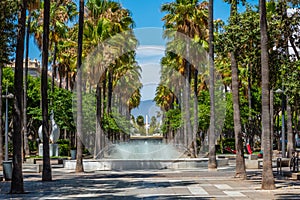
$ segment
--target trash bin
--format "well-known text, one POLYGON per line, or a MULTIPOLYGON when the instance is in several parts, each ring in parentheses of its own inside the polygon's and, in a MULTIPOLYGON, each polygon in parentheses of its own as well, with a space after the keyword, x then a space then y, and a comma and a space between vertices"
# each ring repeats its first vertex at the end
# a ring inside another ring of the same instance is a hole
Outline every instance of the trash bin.
POLYGON ((76 150, 77 149, 73 150, 70 151, 71 155, 71 159, 74 160, 76 159, 76 150))
POLYGON ((5 180, 6 181, 10 181, 12 178, 12 161, 3 161, 3 173, 5 180))

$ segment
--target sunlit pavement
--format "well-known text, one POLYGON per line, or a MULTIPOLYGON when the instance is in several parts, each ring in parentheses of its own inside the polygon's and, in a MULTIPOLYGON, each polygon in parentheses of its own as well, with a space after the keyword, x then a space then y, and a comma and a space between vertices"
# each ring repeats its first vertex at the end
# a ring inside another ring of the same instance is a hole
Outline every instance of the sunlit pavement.
POLYGON ((90 198, 97 199, 299 199, 300 193, 300 181, 284 180, 280 180, 276 179, 276 185, 277 189, 272 191, 261 190, 261 170, 256 170, 248 171, 248 180, 244 181, 233 178, 234 174, 234 167, 225 167, 212 172, 206 169, 184 170, 168 170, 142 171, 103 171, 87 172, 79 174, 60 168, 53 168, 53 181, 49 182, 41 182, 41 173, 24 173, 24 183, 26 194, 14 195, 8 194, 10 187, 10 182, 0 182, 1 188, 0 199, 86 199, 90 198))

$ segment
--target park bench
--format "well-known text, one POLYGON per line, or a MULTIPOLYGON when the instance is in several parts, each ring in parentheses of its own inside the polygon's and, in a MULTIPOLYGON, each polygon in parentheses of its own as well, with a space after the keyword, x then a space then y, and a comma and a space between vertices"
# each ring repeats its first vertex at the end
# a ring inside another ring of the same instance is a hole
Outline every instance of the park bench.
POLYGON ((31 169, 32 170, 37 173, 38 173, 42 172, 43 166, 43 164, 32 164, 24 163, 23 166, 23 171, 25 172, 32 172, 31 169), (30 171, 27 170, 30 169, 30 170, 30 171))
POLYGON ((277 160, 277 173, 283 174, 282 167, 289 167, 290 172, 299 172, 299 153, 297 152, 293 152, 291 158, 286 158, 278 157, 277 160))

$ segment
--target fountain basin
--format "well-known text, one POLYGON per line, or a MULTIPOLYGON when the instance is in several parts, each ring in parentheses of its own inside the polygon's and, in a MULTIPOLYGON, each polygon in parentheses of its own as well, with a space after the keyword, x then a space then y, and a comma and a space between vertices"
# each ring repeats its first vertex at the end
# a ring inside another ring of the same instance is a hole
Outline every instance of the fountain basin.
MULTIPOLYGON (((171 169, 188 169, 207 168, 208 162, 208 158, 181 158, 174 160, 154 160, 132 159, 128 160, 120 159, 101 159, 97 160, 93 159, 87 159, 83 160, 84 169, 85 171, 108 170, 114 171, 115 170, 148 170, 171 169)), ((64 169, 75 170, 76 166, 76 160, 64 160, 64 169)), ((217 159, 217 163, 218 167, 228 166, 228 158, 222 159, 217 159)))

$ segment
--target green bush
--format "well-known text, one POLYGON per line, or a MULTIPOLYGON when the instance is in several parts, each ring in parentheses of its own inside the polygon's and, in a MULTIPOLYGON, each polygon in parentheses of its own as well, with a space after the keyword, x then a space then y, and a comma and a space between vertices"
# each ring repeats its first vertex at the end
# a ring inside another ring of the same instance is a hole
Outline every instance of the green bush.
POLYGON ((38 147, 38 145, 37 141, 33 140, 28 140, 28 144, 30 152, 35 151, 37 151, 38 147))
POLYGON ((220 148, 221 152, 223 149, 224 154, 225 153, 230 153, 226 151, 224 152, 224 148, 228 147, 234 150, 235 150, 235 139, 233 138, 223 138, 220 142, 220 148))
POLYGON ((69 156, 70 148, 70 144, 71 144, 70 140, 66 139, 68 140, 63 139, 59 139, 57 142, 58 145, 59 143, 59 155, 62 156, 69 156))

